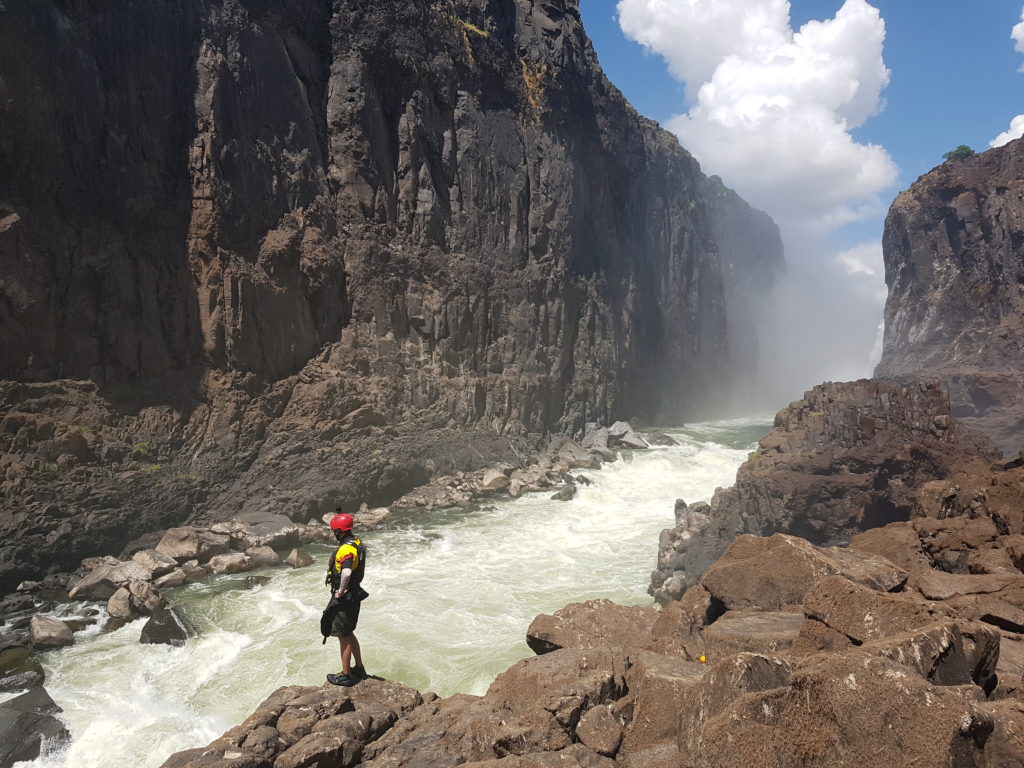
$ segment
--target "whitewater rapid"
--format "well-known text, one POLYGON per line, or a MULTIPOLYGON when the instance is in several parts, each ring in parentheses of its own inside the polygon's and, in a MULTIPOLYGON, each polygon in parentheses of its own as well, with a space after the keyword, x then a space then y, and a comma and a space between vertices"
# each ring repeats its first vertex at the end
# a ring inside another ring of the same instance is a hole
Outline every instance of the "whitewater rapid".
MULTIPOLYGON (((458 692, 481 694, 497 674, 531 653, 525 642, 525 631, 536 614, 553 612, 567 603, 604 597, 622 604, 650 604, 646 589, 655 562, 659 531, 673 524, 673 500, 709 500, 716 487, 732 485, 738 467, 771 424, 763 418, 702 423, 667 431, 681 445, 628 453, 599 470, 575 472, 591 479, 570 502, 551 501, 549 492, 493 501, 475 512, 421 512, 365 536, 369 551, 364 587, 371 593, 363 605, 358 632, 368 672, 443 696, 458 692)), ((331 548, 319 544, 305 548, 318 562, 305 569, 276 568, 253 572, 270 578, 266 585, 243 590, 243 576, 223 576, 165 594, 196 632, 182 648, 138 644, 141 621, 103 635, 95 627, 77 634, 75 646, 43 655, 47 690, 62 709, 72 740, 68 749, 17 765, 38 768, 156 768, 173 752, 207 744, 247 716, 271 692, 282 685, 317 685, 340 667, 336 640, 322 646, 317 622, 327 598, 322 573, 331 548)), ((82 611, 81 603, 61 608, 64 616, 82 611)))

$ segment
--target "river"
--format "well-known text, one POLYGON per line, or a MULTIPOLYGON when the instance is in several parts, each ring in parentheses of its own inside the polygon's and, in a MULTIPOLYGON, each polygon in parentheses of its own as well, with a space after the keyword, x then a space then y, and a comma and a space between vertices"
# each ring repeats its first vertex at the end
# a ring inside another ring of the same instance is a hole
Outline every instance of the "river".
MULTIPOLYGON (((530 654, 524 632, 535 615, 554 611, 570 602, 604 597, 623 604, 650 604, 646 591, 661 529, 673 525, 673 500, 709 500, 716 486, 729 486, 754 443, 770 429, 770 422, 762 418, 702 423, 665 431, 681 442, 678 446, 632 452, 598 470, 578 472, 591 479, 570 502, 551 501, 549 492, 496 500, 473 512, 422 512, 365 536, 369 554, 364 585, 371 595, 364 603, 358 631, 367 672, 444 696, 457 692, 482 694, 496 674, 530 654)), ((293 684, 317 685, 340 667, 336 639, 321 646, 319 616, 327 597, 322 578, 330 547, 317 544, 306 548, 318 562, 306 569, 278 568, 255 572, 271 580, 253 589, 242 589, 243 576, 225 576, 165 593, 171 604, 197 632, 182 648, 138 644, 141 621, 103 635, 95 627, 76 634, 76 645, 43 655, 47 690, 61 707, 73 740, 68 748, 19 765, 46 768, 157 768, 172 752, 204 745, 241 720, 277 687, 293 684)), ((65 617, 83 609, 81 603, 60 609, 65 617)))

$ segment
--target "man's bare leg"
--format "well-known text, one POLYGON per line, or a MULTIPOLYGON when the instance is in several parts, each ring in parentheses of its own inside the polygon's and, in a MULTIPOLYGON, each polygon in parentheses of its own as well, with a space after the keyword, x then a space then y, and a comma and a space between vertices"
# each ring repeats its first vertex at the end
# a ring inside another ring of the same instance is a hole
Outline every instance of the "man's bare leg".
POLYGON ((358 639, 353 635, 339 638, 341 649, 342 673, 347 676, 351 671, 350 663, 354 654, 356 666, 362 668, 361 651, 358 639))

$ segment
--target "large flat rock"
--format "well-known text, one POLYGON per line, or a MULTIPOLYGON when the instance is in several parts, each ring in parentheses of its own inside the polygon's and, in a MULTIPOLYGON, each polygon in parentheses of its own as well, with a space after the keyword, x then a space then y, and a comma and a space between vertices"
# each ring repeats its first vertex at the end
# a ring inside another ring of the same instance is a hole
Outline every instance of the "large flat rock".
POLYGON ((805 595, 819 580, 832 575, 840 575, 845 579, 877 590, 888 591, 895 589, 906 581, 908 574, 884 558, 867 553, 836 547, 816 547, 803 539, 787 535, 777 534, 766 538, 749 535, 738 536, 723 556, 705 572, 700 584, 729 610, 755 608, 774 612, 786 606, 801 605, 805 595))

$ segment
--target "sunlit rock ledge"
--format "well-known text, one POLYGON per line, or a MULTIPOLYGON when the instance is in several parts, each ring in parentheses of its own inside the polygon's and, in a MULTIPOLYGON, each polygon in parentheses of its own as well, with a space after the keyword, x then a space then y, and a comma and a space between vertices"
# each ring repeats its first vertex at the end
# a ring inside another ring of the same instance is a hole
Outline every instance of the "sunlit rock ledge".
POLYGON ((825 548, 781 534, 766 538, 742 535, 682 598, 664 607, 621 607, 602 600, 567 606, 552 616, 538 616, 529 630, 530 645, 542 654, 519 662, 497 677, 483 696, 456 695, 442 699, 373 676, 351 688, 290 686, 277 690, 245 721, 205 747, 180 752, 167 759, 162 768, 303 768, 312 767, 419 768, 464 765, 474 768, 636 768, 725 765, 868 766, 881 753, 889 767, 948 766, 968 755, 975 765, 997 765, 1024 750, 1024 702, 1021 697, 1020 637, 985 612, 989 602, 1022 603, 1024 574, 954 576, 920 563, 908 570, 865 547, 825 548))

